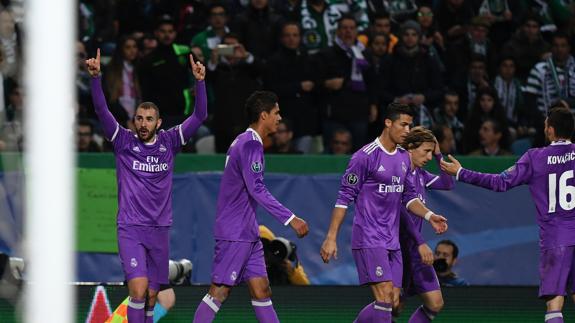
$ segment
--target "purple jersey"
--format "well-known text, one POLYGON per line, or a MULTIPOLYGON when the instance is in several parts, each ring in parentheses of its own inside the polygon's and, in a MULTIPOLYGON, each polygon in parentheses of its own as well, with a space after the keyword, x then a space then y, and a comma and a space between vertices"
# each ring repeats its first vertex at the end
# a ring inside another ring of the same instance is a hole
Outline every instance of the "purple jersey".
MULTIPOLYGON (((415 190, 417 195, 424 204, 426 200, 426 190, 430 189, 441 190, 451 190, 454 186, 454 180, 452 176, 442 171, 440 175, 433 174, 421 168, 416 168, 412 173, 414 177, 415 190)), ((424 219, 415 215, 404 207, 403 206, 401 212, 400 235, 401 244, 410 249, 413 247, 417 247, 425 242, 421 233, 423 223, 424 219)), ((434 156, 438 163, 442 158, 441 154, 434 156)))
POLYGON ((197 81, 196 86, 196 100, 194 113, 181 124, 166 131, 162 130, 158 131, 155 140, 150 143, 145 143, 140 140, 135 133, 119 125, 108 109, 102 89, 100 77, 92 78, 91 87, 94 106, 106 138, 112 142, 116 160, 118 192, 118 208, 117 223, 122 224, 156 226, 170 226, 172 222, 172 179, 175 155, 192 136, 205 118, 207 113, 205 85, 203 81, 197 81))
POLYGON ((227 153, 225 167, 220 186, 218 197, 214 235, 216 240, 254 242, 259 240, 259 228, 256 219, 256 209, 258 204, 283 224, 287 225, 295 215, 272 196, 264 185, 263 178, 265 165, 262 140, 255 130, 248 128, 246 132, 239 135, 232 143, 227 153))
POLYGON ((457 175, 457 180, 497 191, 506 191, 514 187, 524 184, 528 185, 537 210, 537 221, 540 228, 540 246, 542 250, 575 245, 575 180, 574 176, 575 162, 575 146, 569 142, 555 142, 546 147, 530 149, 511 167, 500 174, 484 174, 461 168, 457 175))
POLYGON ((353 154, 341 182, 336 207, 346 208, 355 201, 355 213, 352 231, 352 249, 382 247, 392 251, 400 249, 399 240, 399 216, 401 204, 407 205, 417 197, 414 187, 413 177, 410 171, 410 160, 408 152, 401 148, 397 148, 391 153, 385 150, 378 138, 353 154))

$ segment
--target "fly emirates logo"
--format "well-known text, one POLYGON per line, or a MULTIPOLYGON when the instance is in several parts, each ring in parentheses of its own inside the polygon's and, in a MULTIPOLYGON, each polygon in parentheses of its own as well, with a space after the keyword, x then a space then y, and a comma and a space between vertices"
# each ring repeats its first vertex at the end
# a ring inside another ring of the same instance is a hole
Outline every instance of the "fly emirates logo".
POLYGON ((168 170, 168 164, 166 163, 159 163, 159 157, 149 156, 146 157, 146 161, 145 163, 135 160, 133 162, 132 166, 133 170, 148 172, 154 173, 166 171, 168 170))
POLYGON ((379 184, 378 191, 380 193, 402 193, 404 189, 404 185, 399 183, 401 183, 401 177, 396 176, 392 176, 391 183, 390 185, 386 184, 379 184))

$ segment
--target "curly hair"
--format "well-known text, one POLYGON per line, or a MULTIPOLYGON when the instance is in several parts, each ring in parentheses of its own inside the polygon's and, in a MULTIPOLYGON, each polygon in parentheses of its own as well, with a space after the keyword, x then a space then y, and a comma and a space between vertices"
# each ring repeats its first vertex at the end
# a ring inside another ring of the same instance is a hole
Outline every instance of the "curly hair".
POLYGON ((432 132, 432 131, 420 126, 412 128, 406 137, 401 145, 404 149, 409 150, 415 149, 422 145, 424 142, 428 142, 435 143, 436 141, 435 137, 432 132))

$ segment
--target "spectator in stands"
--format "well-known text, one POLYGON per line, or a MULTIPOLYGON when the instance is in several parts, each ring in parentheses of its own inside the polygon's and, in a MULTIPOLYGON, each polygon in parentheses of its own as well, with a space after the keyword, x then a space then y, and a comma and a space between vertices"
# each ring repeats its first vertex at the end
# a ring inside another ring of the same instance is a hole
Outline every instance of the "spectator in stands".
POLYGON ((420 125, 429 128, 433 125, 433 117, 427 106, 433 107, 437 105, 441 98, 443 84, 438 64, 419 43, 421 32, 420 25, 411 19, 402 24, 400 31, 400 41, 393 53, 388 59, 384 69, 385 73, 382 92, 382 98, 384 106, 395 101, 405 104, 409 104, 415 107, 414 125, 420 125))
POLYGON ((346 128, 352 133, 354 149, 358 149, 367 142, 367 132, 370 104, 373 98, 369 95, 373 85, 373 73, 363 55, 363 44, 357 41, 357 25, 353 17, 345 15, 339 20, 336 35, 335 45, 320 52, 316 58, 320 76, 321 98, 324 109, 323 130, 324 146, 328 145, 334 128, 346 128))
POLYGON ((571 50, 568 37, 565 33, 556 33, 552 38, 551 56, 536 64, 531 71, 527 83, 524 88, 526 107, 529 112, 536 111, 535 116, 531 118, 537 131, 537 136, 534 143, 535 146, 540 146, 544 144, 543 133, 543 123, 544 117, 551 106, 558 101, 563 101, 573 110, 575 106, 575 59, 570 55, 571 50))
POLYGON ((247 127, 247 121, 244 114, 244 103, 250 94, 254 91, 259 89, 260 85, 258 79, 262 71, 261 64, 256 60, 252 54, 248 52, 240 42, 238 36, 234 34, 229 34, 224 36, 222 43, 234 47, 233 53, 229 54, 220 55, 218 50, 214 50, 208 63, 208 84, 212 87, 214 94, 213 125, 213 130, 215 137, 216 152, 221 153, 225 153, 228 149, 233 139, 247 127))
POLYGON ((515 32, 511 39, 503 46, 502 55, 506 57, 514 57, 516 64, 516 75, 523 85, 526 83, 529 74, 534 65, 542 59, 545 53, 549 52, 550 46, 543 38, 540 31, 540 23, 537 17, 532 15, 527 15, 522 21, 520 28, 515 32))
POLYGON ((195 0, 187 0, 185 1, 169 1, 178 5, 177 12, 173 15, 178 18, 176 25, 178 34, 178 42, 184 44, 190 44, 194 36, 204 30, 210 19, 208 8, 215 1, 195 0))
POLYGON ((443 62, 443 58, 445 50, 445 46, 444 39, 440 32, 437 29, 437 24, 434 18, 434 14, 431 7, 426 5, 423 5, 418 8, 417 15, 417 21, 420 25, 421 29, 421 35, 420 44, 426 48, 430 55, 437 60, 443 73, 445 70, 445 66, 443 62))
MULTIPOLYGON (((365 57, 373 70, 375 89, 380 89, 383 87, 384 77, 384 66, 387 58, 389 39, 388 35, 381 33, 375 33, 370 36, 368 46, 365 52, 365 57)), ((383 121, 381 118, 382 112, 385 107, 382 103, 382 99, 378 93, 382 91, 374 91, 374 98, 370 105, 370 109, 368 129, 368 137, 373 138, 379 136, 383 129, 383 121)))
POLYGON ((493 43, 496 48, 500 49, 504 42, 509 39, 515 27, 513 19, 514 17, 514 12, 519 13, 521 4, 517 1, 501 0, 494 1, 486 0, 482 0, 477 11, 479 16, 485 19, 491 25, 489 38, 493 43))
POLYGON ((442 287, 463 286, 469 286, 469 283, 464 278, 458 277, 456 273, 452 271, 457 262, 459 251, 458 247, 452 240, 442 240, 435 246, 435 255, 436 259, 434 263, 434 267, 437 273, 440 284, 442 287))
POLYGON ((334 130, 329 145, 330 149, 329 153, 336 155, 348 155, 352 153, 352 134, 348 130, 341 128, 334 130))
MULTIPOLYGON (((454 147, 458 151, 462 151, 462 146, 463 132, 465 127, 458 117, 459 103, 459 95, 454 90, 447 90, 443 96, 443 102, 439 107, 435 109, 434 113, 436 124, 444 125, 450 129, 452 140, 454 140, 454 147)), ((447 138, 447 135, 443 136, 447 138)), ((438 139, 438 141, 442 142, 438 139)))
POLYGON ((264 86, 278 95, 281 99, 280 103, 281 115, 293 122, 294 142, 296 149, 308 154, 312 148, 312 138, 319 134, 319 112, 314 101, 314 92, 317 82, 315 68, 306 52, 301 48, 301 31, 299 25, 294 22, 288 22, 282 26, 281 41, 281 48, 267 61, 264 76, 264 86))
POLYGON ((138 40, 139 54, 139 58, 141 59, 148 56, 151 52, 155 50, 158 45, 158 42, 156 38, 151 34, 143 34, 138 40))
POLYGON ((480 147, 475 150, 470 152, 469 155, 478 156, 500 156, 511 155, 511 153, 507 150, 502 147, 504 138, 503 135, 503 130, 504 130, 497 120, 490 118, 488 118, 483 121, 479 130, 479 137, 480 147))
POLYGON ((568 23, 569 18, 572 14, 568 4, 571 1, 551 1, 529 0, 524 0, 524 5, 528 8, 530 12, 536 15, 541 23, 541 32, 549 35, 563 29, 568 23))
POLYGON ((323 49, 334 45, 334 43, 338 26, 338 22, 344 14, 349 14, 356 22, 356 29, 362 31, 368 28, 369 22, 365 0, 354 0, 336 3, 331 1, 321 0, 301 0, 301 3, 296 13, 297 21, 299 21, 303 30, 303 44, 309 54, 313 54, 323 49))
POLYGON ((139 75, 143 101, 151 101, 162 107, 162 127, 167 129, 184 121, 186 114, 191 112, 191 81, 188 68, 188 60, 187 56, 190 52, 189 47, 175 43, 177 33, 175 29, 175 24, 171 16, 163 15, 158 20, 154 34, 158 41, 158 46, 144 60, 141 67, 139 75))
POLYGON ((8 82, 6 90, 8 98, 6 109, 7 120, 1 124, 0 133, 0 151, 20 152, 23 151, 23 107, 24 109, 23 100, 23 96, 22 89, 18 83, 14 82, 8 82))
POLYGON ((461 77, 459 77, 453 81, 451 87, 459 94, 460 108, 458 112, 458 116, 460 120, 466 120, 475 101, 477 92, 482 89, 490 87, 489 76, 487 70, 487 63, 484 56, 476 55, 472 56, 468 68, 467 73, 461 77))
POLYGON ((0 49, 4 54, 4 61, 0 68, 1 71, 4 77, 9 77, 14 79, 20 82, 22 53, 21 48, 21 38, 18 26, 15 21, 14 15, 9 7, 0 10, 0 49))
POLYGON ((283 118, 278 125, 277 131, 272 137, 272 146, 266 150, 266 153, 277 154, 302 154, 302 152, 296 149, 292 141, 294 134, 291 122, 290 120, 283 118))
POLYGON ((98 143, 94 139, 93 125, 90 121, 86 120, 80 120, 77 125, 77 152, 100 152, 103 150, 98 143))
POLYGON ((524 105, 524 100, 522 88, 520 81, 515 76, 515 61, 513 57, 503 57, 499 63, 498 73, 493 82, 493 86, 497 93, 504 110, 508 124, 513 131, 511 135, 512 138, 521 137, 525 134, 524 128, 520 122, 519 116, 525 114, 522 112, 524 105))
POLYGON ((191 46, 199 46, 202 50, 203 56, 207 58, 211 57, 211 51, 215 49, 221 42, 224 35, 230 32, 230 30, 227 25, 227 12, 225 6, 219 2, 214 2, 208 7, 209 16, 208 20, 209 26, 203 31, 195 35, 192 39, 191 46))
POLYGON ((379 12, 383 12, 388 13, 391 19, 396 25, 400 25, 407 20, 414 19, 418 8, 416 2, 418 1, 410 0, 397 0, 393 1, 371 1, 371 4, 377 4, 375 9, 379 12))
POLYGON ((141 102, 141 91, 138 76, 138 67, 137 63, 138 55, 138 49, 136 39, 131 36, 123 36, 119 40, 111 60, 107 66, 103 74, 104 88, 107 98, 109 98, 109 107, 112 113, 120 124, 125 127, 134 130, 133 123, 133 119, 137 105, 141 102))
POLYGON ((489 119, 495 120, 500 127, 502 134, 500 142, 500 146, 507 149, 509 144, 509 132, 504 109, 499 102, 496 91, 492 88, 487 88, 479 90, 471 112, 465 124, 465 127, 463 135, 463 153, 469 153, 481 147, 479 132, 484 122, 489 119))
POLYGON ((371 37, 376 34, 382 34, 387 36, 389 40, 388 42, 387 53, 392 53, 395 46, 399 41, 398 37, 392 33, 392 25, 390 17, 387 13, 375 13, 371 20, 370 31, 371 37))
POLYGON ((451 128, 444 124, 437 124, 433 127, 432 131, 438 142, 441 153, 445 155, 449 154, 453 154, 457 153, 456 147, 456 143, 454 137, 454 135, 451 128))
POLYGON ((239 36, 239 40, 249 52, 253 54, 255 58, 264 61, 278 49, 278 42, 283 21, 283 17, 275 13, 269 5, 269 0, 250 0, 250 6, 234 19, 231 29, 239 36))

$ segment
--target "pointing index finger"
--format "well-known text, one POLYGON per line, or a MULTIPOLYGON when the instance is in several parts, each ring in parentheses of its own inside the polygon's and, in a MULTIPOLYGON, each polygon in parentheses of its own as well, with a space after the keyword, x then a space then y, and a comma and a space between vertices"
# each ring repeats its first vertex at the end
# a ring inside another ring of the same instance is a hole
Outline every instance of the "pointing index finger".
POLYGON ((189 54, 190 62, 193 68, 195 68, 196 65, 194 60, 193 55, 192 53, 189 54))

